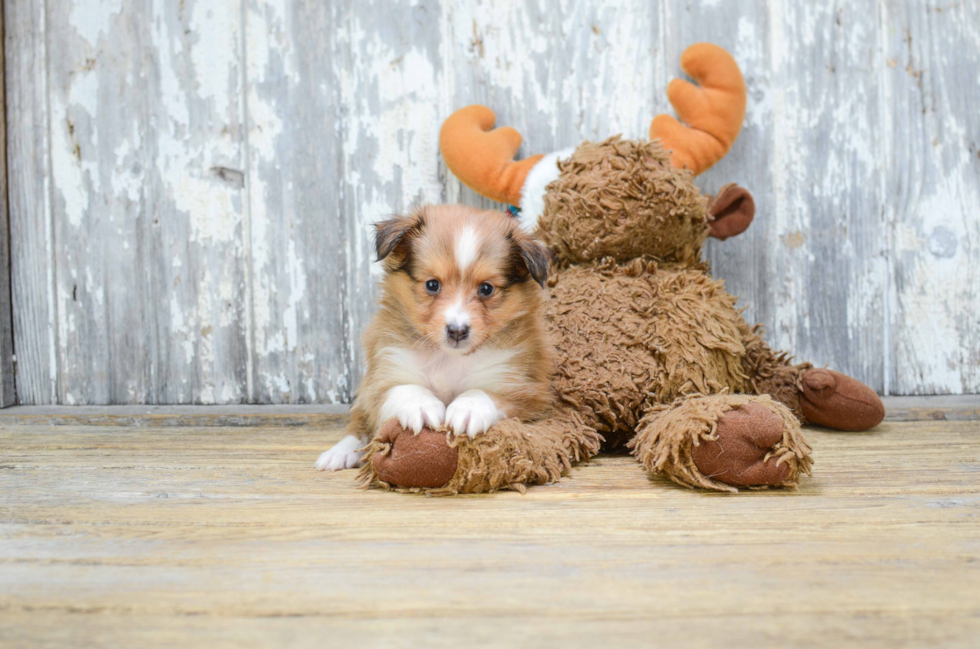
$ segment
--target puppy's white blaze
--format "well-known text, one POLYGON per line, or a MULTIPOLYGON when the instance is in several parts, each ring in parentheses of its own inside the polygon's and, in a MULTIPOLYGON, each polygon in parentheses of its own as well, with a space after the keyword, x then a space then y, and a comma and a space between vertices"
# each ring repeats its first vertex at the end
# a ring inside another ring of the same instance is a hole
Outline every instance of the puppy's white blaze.
POLYGON ((463 229, 456 239, 455 248, 456 261, 460 271, 464 271, 477 257, 479 239, 475 228, 470 226, 463 229))
POLYGON ((445 321, 447 325, 454 325, 461 326, 470 324, 470 314, 464 309, 462 297, 458 299, 449 307, 444 312, 445 321))

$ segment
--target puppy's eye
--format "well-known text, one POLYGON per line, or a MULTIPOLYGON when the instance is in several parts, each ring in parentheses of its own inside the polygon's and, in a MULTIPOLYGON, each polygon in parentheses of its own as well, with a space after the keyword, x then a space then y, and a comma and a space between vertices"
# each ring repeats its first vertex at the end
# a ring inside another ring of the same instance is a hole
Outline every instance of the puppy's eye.
POLYGON ((429 294, 436 294, 440 291, 441 285, 440 281, 436 279, 430 279, 425 282, 425 286, 426 290, 429 294))
POLYGON ((482 297, 488 297, 493 295, 495 289, 494 286, 486 282, 481 283, 478 289, 478 294, 482 297))

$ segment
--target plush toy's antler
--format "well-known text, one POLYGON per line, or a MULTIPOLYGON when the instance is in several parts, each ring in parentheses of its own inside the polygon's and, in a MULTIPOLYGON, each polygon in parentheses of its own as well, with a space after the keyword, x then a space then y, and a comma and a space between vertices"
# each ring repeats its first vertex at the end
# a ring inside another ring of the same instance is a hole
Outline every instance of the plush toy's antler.
POLYGON ((440 132, 440 147, 444 160, 451 171, 465 184, 482 195, 500 202, 516 205, 520 203, 522 186, 530 170, 543 156, 536 155, 517 162, 513 159, 522 141, 521 135, 512 127, 503 127, 493 130, 495 115, 493 111, 481 105, 472 105, 454 112, 444 123, 440 132))
POLYGON ((682 70, 696 80, 700 87, 679 79, 672 80, 667 89, 667 95, 678 116, 689 126, 685 126, 672 117, 664 114, 655 116, 650 128, 650 139, 659 139, 667 150, 672 151, 671 160, 676 167, 690 169, 696 175, 708 169, 726 154, 736 139, 744 119, 746 103, 746 90, 744 80, 736 63, 728 52, 714 44, 700 43, 686 49, 681 58, 682 70))

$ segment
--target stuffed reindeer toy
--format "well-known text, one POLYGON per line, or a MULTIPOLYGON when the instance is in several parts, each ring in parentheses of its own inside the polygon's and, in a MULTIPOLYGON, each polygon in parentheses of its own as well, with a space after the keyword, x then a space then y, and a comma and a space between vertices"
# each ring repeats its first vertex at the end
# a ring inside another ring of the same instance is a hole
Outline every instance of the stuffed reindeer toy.
POLYGON ((514 162, 522 137, 507 126, 494 130, 495 113, 483 106, 470 106, 452 114, 441 129, 440 146, 446 165, 465 184, 488 198, 519 207, 517 219, 553 252, 545 317, 555 353, 552 408, 535 422, 502 419, 475 439, 425 427, 417 436, 392 420, 383 424, 367 450, 361 478, 383 488, 439 494, 486 492, 557 481, 571 466, 605 449, 626 446, 651 475, 660 475, 686 486, 723 491, 741 488, 793 487, 813 463, 800 423, 812 423, 839 430, 861 431, 877 425, 885 415, 881 401, 869 387, 841 373, 791 361, 786 353, 773 351, 761 337, 761 327, 748 325, 721 281, 712 278, 701 252, 708 236, 724 239, 746 230, 755 212, 751 194, 735 185, 726 185, 714 196, 703 196, 692 180, 726 154, 741 129, 747 92, 734 58, 717 46, 699 43, 684 51, 680 65, 699 85, 675 79, 666 92, 681 121, 661 114, 652 121, 649 142, 615 138, 514 162))

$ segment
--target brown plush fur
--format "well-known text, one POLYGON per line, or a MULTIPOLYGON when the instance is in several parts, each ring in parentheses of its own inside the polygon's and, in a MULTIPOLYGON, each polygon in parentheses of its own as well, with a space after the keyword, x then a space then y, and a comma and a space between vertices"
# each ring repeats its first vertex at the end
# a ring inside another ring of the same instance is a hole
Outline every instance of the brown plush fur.
POLYGON ((701 269, 659 265, 657 261, 636 259, 620 266, 608 259, 593 264, 572 266, 558 272, 551 285, 551 299, 547 304, 547 320, 557 351, 555 387, 562 400, 582 412, 588 422, 616 445, 632 436, 642 412, 652 404, 669 403, 682 394, 742 391, 748 380, 740 360, 744 352, 740 332, 741 318, 735 307, 735 299, 725 292, 721 282, 711 279, 701 269))
POLYGON ((774 353, 761 337, 763 330, 761 324, 750 328, 744 321, 741 326, 742 340, 745 351, 742 362, 745 373, 750 380, 746 391, 753 394, 767 394, 790 409, 801 423, 807 423, 800 405, 800 394, 803 374, 813 366, 807 362, 792 365, 792 357, 785 352, 774 353))

